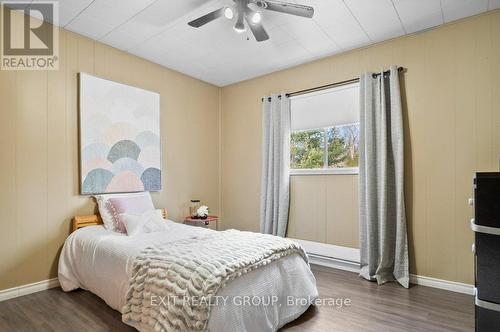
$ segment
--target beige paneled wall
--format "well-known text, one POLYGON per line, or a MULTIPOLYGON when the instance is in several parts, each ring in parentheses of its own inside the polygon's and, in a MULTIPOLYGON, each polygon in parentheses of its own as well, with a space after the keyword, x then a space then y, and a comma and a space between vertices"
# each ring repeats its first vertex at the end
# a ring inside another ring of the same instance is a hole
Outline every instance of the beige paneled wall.
POLYGON ((354 248, 359 248, 358 199, 358 175, 309 175, 301 176, 293 175, 291 179, 290 208, 289 224, 287 233, 288 237, 325 243, 354 248))
MULTIPOLYGON (((405 187, 412 273, 441 279, 473 283, 473 260, 470 248, 474 238, 468 224, 473 212, 467 205, 467 199, 471 194, 471 184, 474 171, 498 170, 498 158, 500 154, 500 13, 499 10, 425 32, 385 42, 377 45, 322 59, 318 61, 222 88, 222 193, 224 226, 253 230, 259 227, 259 212, 261 145, 261 126, 260 97, 274 92, 298 90, 357 77, 362 71, 375 70, 395 64, 408 68, 402 80, 405 116, 405 187)), ((304 238, 324 240, 329 243, 356 246, 356 213, 350 212, 358 201, 350 180, 343 176, 293 177, 290 233, 304 238)))
POLYGON ((95 205, 90 198, 79 196, 78 144, 77 73, 84 71, 101 77, 158 92, 161 96, 162 192, 152 194, 157 207, 168 207, 171 217, 178 220, 186 214, 189 199, 195 197, 208 204, 214 213, 218 214, 219 198, 219 145, 218 141, 219 123, 219 89, 215 87, 67 31, 60 30, 60 71, 0 71, 0 149, 2 153, 0 175, 0 244, 0 290, 57 276, 57 255, 70 229, 70 220, 74 215, 94 213, 95 205))

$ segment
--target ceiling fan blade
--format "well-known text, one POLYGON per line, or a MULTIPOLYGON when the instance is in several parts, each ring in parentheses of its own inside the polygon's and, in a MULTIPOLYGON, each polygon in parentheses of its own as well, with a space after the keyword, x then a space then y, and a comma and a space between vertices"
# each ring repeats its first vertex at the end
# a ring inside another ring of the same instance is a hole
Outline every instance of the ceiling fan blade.
POLYGON ((262 0, 254 2, 263 9, 294 15, 308 18, 312 18, 314 14, 314 8, 312 7, 298 4, 278 1, 273 1, 262 0))
POLYGON ((249 15, 245 15, 246 20, 249 27, 255 38, 258 42, 264 41, 269 39, 269 36, 266 31, 262 23, 263 22, 255 23, 251 22, 249 15))
POLYGON ((188 25, 198 28, 222 16, 224 12, 224 7, 221 8, 200 17, 192 21, 188 22, 188 25))

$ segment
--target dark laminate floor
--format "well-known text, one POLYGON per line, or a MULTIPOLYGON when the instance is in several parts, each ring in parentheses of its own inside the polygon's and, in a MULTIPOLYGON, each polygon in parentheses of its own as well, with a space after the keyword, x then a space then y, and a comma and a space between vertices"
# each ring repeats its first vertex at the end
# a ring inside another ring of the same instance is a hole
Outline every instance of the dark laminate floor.
POLYGON ((356 274, 339 270, 319 267, 314 267, 313 271, 317 279, 317 287, 321 297, 346 297, 351 299, 352 303, 350 307, 339 308, 325 307, 310 307, 308 311, 297 320, 287 325, 284 330, 289 331, 381 331, 385 332, 394 331, 474 331, 474 301, 472 296, 426 287, 414 285, 409 289, 405 289, 392 282, 381 286, 360 278, 356 274))
MULTIPOLYGON (((393 284, 381 286, 362 280, 353 273, 319 267, 312 267, 317 279, 318 289, 321 297, 350 298, 352 305, 341 308, 324 306, 312 307, 297 320, 285 326, 284 331, 434 331, 473 331, 473 296, 464 295, 420 286, 414 286, 408 290, 393 284)), ((0 331, 132 331, 134 330, 121 322, 120 314, 110 308, 96 296, 86 291, 77 291, 66 293, 57 288, 6 301, 0 303, 0 331)))

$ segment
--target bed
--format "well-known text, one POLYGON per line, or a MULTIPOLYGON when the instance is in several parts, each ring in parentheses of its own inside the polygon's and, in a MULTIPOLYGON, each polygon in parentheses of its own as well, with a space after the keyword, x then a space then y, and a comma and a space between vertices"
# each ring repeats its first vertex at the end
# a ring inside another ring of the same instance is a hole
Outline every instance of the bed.
MULTIPOLYGON (((80 288, 90 291, 98 296, 114 309, 123 313, 130 285, 130 279, 136 258, 146 247, 171 243, 182 243, 183 240, 200 238, 217 232, 212 230, 180 224, 167 219, 166 211, 162 210, 165 221, 169 226, 168 231, 140 234, 132 237, 105 229, 98 215, 91 216, 75 217, 73 224, 73 232, 66 240, 61 253, 59 264, 59 280, 63 291, 69 291, 80 288)), ((318 296, 315 279, 308 264, 301 255, 294 253, 282 257, 232 280, 217 292, 218 297, 229 301, 218 303, 211 309, 206 330, 213 331, 275 331, 287 323, 299 317, 308 308, 309 303, 293 300, 307 298, 311 300, 318 296)), ((135 322, 124 322, 142 331, 147 331, 152 329, 149 325, 135 322)))

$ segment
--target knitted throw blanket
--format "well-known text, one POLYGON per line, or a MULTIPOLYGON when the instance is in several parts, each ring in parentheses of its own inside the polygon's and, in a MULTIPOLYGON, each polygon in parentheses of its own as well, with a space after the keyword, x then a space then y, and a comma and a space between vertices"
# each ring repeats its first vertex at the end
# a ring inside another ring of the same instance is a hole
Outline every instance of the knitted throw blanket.
POLYGON ((242 275, 290 254, 299 253, 307 263, 307 256, 299 244, 286 239, 269 235, 232 230, 213 233, 203 238, 181 240, 159 246, 146 248, 135 260, 125 305, 122 311, 122 320, 126 322, 141 323, 157 331, 206 331, 210 314, 210 299, 230 281, 242 275))

